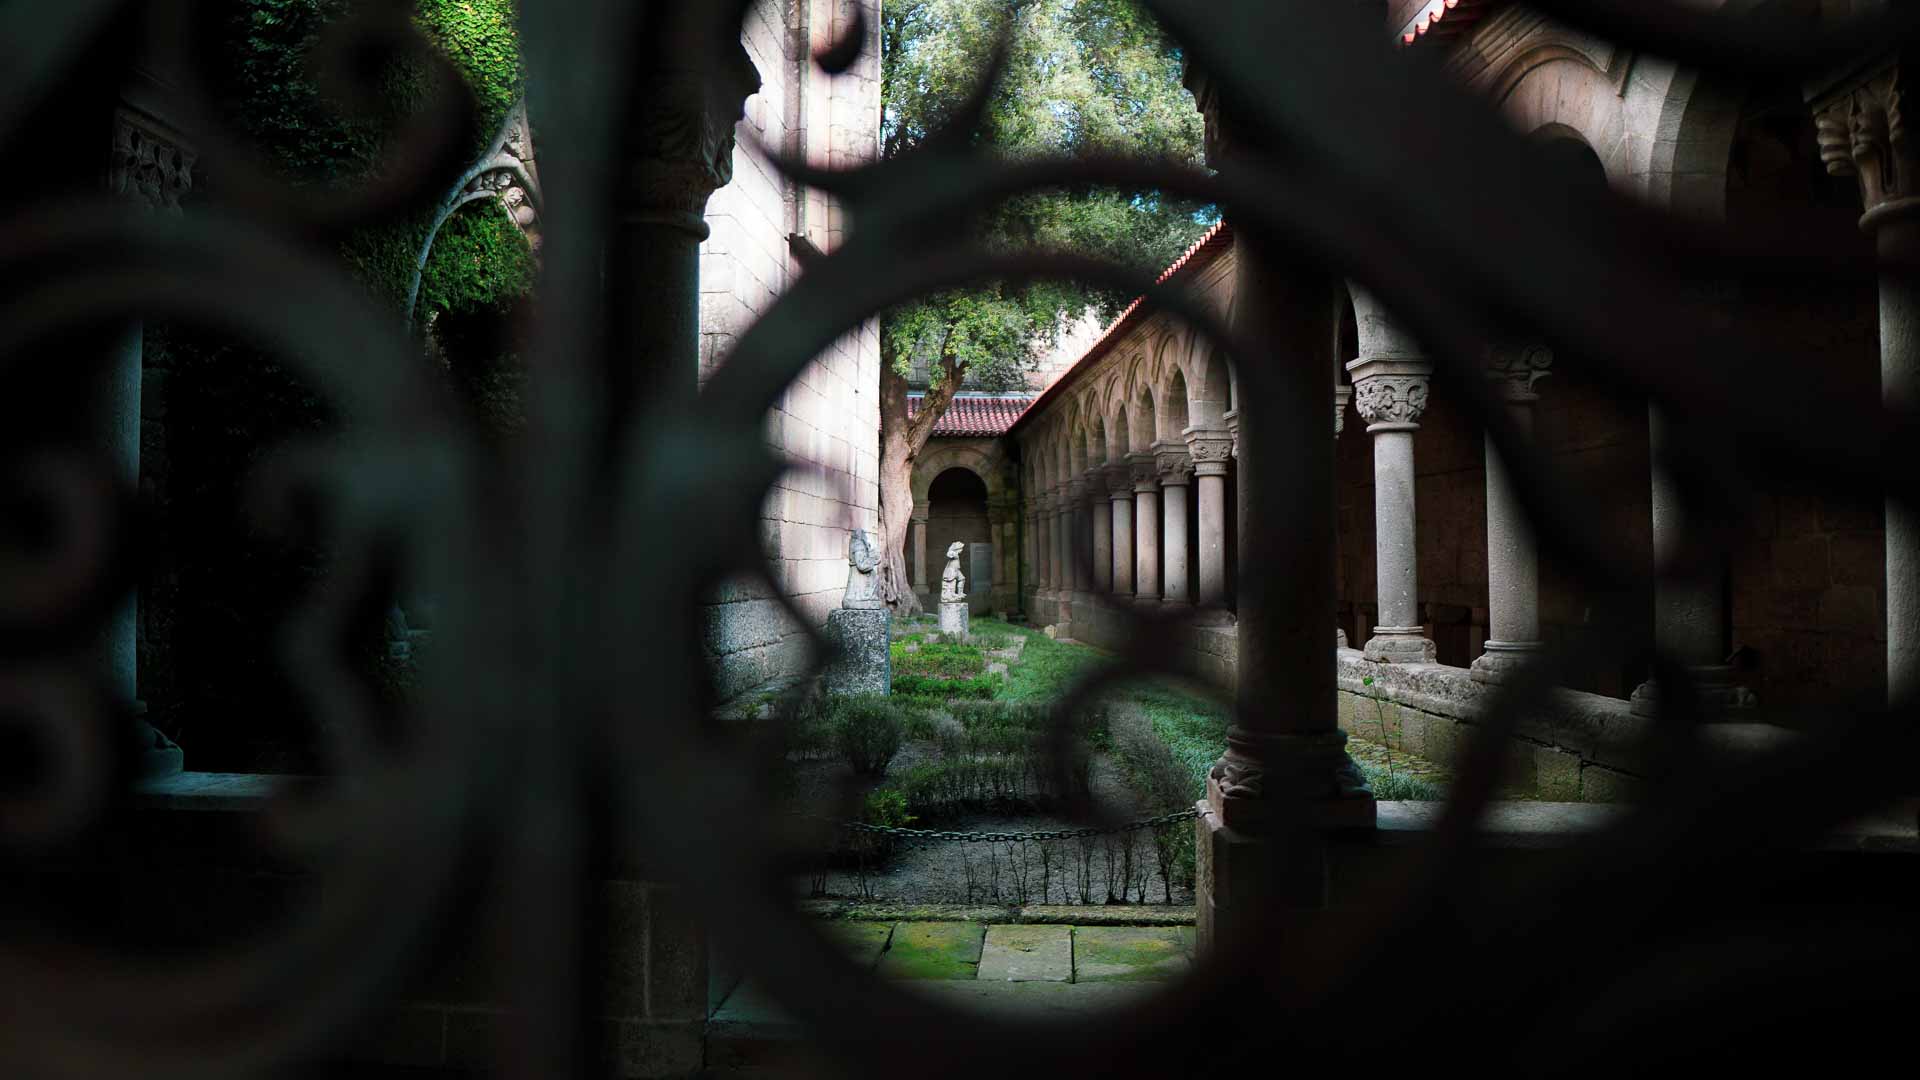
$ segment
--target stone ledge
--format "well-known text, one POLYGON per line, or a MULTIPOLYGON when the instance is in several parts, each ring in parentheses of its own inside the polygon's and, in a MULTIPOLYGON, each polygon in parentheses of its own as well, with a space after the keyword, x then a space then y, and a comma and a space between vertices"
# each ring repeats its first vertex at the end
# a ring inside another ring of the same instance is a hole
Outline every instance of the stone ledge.
MULTIPOLYGON (((1558 847, 1575 838, 1594 834, 1635 814, 1631 806, 1560 802, 1501 801, 1490 804, 1477 835, 1485 848, 1533 849, 1558 847)), ((1901 799, 1840 828, 1810 848, 1817 851, 1920 853, 1920 800, 1901 799)), ((1445 803, 1386 801, 1378 803, 1377 828, 1373 834, 1350 833, 1351 842, 1379 846, 1413 845, 1435 829, 1445 809, 1445 803)))

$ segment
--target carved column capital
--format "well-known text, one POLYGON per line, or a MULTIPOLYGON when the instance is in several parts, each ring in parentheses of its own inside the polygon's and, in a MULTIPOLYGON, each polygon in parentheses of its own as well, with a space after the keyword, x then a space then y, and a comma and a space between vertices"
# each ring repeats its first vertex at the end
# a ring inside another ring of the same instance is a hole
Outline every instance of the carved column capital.
POLYGON ((1904 126, 1903 65, 1890 56, 1819 93, 1811 100, 1821 157, 1831 175, 1857 177, 1866 212, 1862 225, 1871 228, 1875 218, 1900 208, 1920 193, 1920 147, 1911 143, 1904 126))
POLYGON ((636 57, 636 68, 644 73, 636 85, 630 119, 623 201, 627 219, 680 225, 705 237, 707 230, 703 218, 709 196, 732 180, 736 124, 743 118, 745 101, 761 87, 760 77, 735 31, 729 31, 717 5, 663 5, 651 20, 658 23, 649 36, 659 51, 650 64, 636 57))
POLYGON ((1369 432, 1416 429, 1427 404, 1431 365, 1423 360, 1364 357, 1349 364, 1348 369, 1352 374, 1357 412, 1369 423, 1369 432))
POLYGON ((918 524, 925 524, 930 519, 930 507, 926 504, 915 504, 910 513, 910 522, 918 524))
POLYGON ((1224 431, 1194 429, 1186 432, 1187 452, 1197 476, 1225 476, 1229 470, 1229 463, 1233 455, 1233 439, 1224 431))
POLYGON ((1137 451, 1126 455, 1135 494, 1158 492, 1159 482, 1157 463, 1153 452, 1137 451))
POLYGON ((123 107, 115 110, 107 183, 109 193, 137 201, 149 208, 175 214, 181 213, 181 201, 192 190, 193 172, 197 156, 181 136, 156 120, 134 110, 123 107))
POLYGON ((1110 501, 1107 473, 1104 467, 1096 465, 1089 468, 1084 475, 1082 482, 1088 495, 1093 501, 1100 502, 1110 501))
POLYGON ((1229 441, 1230 455, 1233 459, 1238 459, 1238 440, 1240 424, 1240 415, 1238 410, 1230 410, 1222 415, 1229 441))
POLYGON ((1162 486, 1186 486, 1195 472, 1194 462, 1186 445, 1178 443, 1156 442, 1153 447, 1156 469, 1162 486))
POLYGON ((1349 385, 1336 385, 1334 392, 1334 433, 1336 438, 1343 433, 1346 411, 1354 396, 1353 386, 1349 385))
POLYGON ((1512 403, 1526 403, 1536 401, 1539 395, 1532 389, 1537 380, 1549 375, 1553 357, 1552 350, 1544 345, 1491 346, 1486 353, 1485 376, 1500 383, 1498 387, 1505 400, 1512 403))
POLYGON ((1088 494, 1088 485, 1084 479, 1076 479, 1068 482, 1067 487, 1069 505, 1075 508, 1081 507, 1086 503, 1088 494))
POLYGON ((1104 467, 1110 497, 1114 500, 1131 500, 1133 492, 1132 470, 1129 464, 1122 463, 1110 463, 1104 467))

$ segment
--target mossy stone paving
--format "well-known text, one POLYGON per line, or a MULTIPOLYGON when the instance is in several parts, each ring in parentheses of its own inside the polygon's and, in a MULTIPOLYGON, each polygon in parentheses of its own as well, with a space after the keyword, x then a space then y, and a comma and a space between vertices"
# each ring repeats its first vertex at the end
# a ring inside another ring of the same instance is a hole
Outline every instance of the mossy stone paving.
POLYGON ((1074 930, 1074 982, 1082 983, 1162 980, 1176 978, 1185 973, 1191 965, 1195 940, 1193 927, 1077 926, 1074 930))
POLYGON ((863 971, 872 971, 885 951, 893 929, 889 923, 857 922, 833 922, 824 924, 825 936, 838 945, 847 956, 863 971))
POLYGON ((985 924, 970 922, 898 923, 894 928, 888 948, 881 955, 876 971, 881 977, 904 979, 969 980, 976 979, 986 930, 985 924))

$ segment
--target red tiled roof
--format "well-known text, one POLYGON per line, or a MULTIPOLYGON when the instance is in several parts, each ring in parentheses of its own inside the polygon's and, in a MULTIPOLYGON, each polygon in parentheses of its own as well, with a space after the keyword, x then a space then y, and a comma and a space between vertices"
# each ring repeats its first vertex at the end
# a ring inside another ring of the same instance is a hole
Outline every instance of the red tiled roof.
POLYGON ((1410 18, 1402 27, 1398 37, 1403 48, 1430 37, 1436 39, 1452 39, 1465 33, 1471 26, 1489 13, 1494 5, 1490 0, 1425 0, 1410 12, 1410 18))
MULTIPOLYGON (((946 411, 936 423, 930 437, 995 437, 1005 434, 1033 402, 1035 397, 979 397, 963 395, 954 397, 946 411)), ((908 397, 908 418, 918 415, 923 399, 920 394, 908 397)))
MULTIPOLYGON (((1152 313, 1142 308, 1146 298, 1142 296, 1135 299, 1092 345, 1029 406, 1027 412, 1037 416, 1042 409, 1034 407, 1047 404, 1082 372, 1089 369, 1092 362, 1114 347, 1136 324, 1152 313)), ((1214 256, 1232 246, 1234 232, 1224 218, 1211 228, 1158 276, 1156 284, 1161 285, 1211 262, 1214 256)))

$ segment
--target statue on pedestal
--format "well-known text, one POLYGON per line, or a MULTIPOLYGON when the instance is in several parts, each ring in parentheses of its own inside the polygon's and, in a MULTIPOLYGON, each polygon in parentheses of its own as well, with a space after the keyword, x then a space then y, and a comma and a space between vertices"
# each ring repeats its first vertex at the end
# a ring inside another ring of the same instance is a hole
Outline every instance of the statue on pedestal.
POLYGON ((879 560, 869 535, 864 529, 856 529, 851 534, 849 544, 850 570, 842 608, 856 610, 881 608, 885 605, 879 594, 877 572, 879 560))
POLYGON ((961 570, 959 558, 966 545, 957 541, 950 545, 947 551, 948 561, 942 576, 942 590, 939 612, 940 629, 943 633, 964 636, 969 632, 970 617, 969 606, 966 599, 965 576, 961 570))
POLYGON ((849 537, 848 556, 850 567, 846 591, 841 608, 828 614, 826 636, 836 647, 824 674, 824 689, 831 694, 885 694, 891 691, 891 667, 889 650, 891 613, 879 595, 877 571, 880 561, 869 534, 863 529, 854 529, 849 537))

